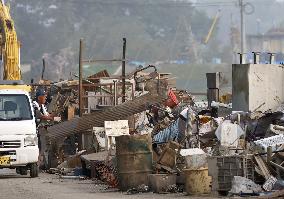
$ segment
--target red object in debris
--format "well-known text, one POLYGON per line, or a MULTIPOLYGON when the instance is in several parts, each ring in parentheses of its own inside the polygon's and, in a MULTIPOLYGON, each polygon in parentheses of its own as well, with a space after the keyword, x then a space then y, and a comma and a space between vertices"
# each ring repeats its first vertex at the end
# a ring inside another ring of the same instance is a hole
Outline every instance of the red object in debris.
POLYGON ((175 94, 171 89, 168 94, 169 97, 168 98, 165 103, 165 105, 171 108, 173 108, 179 104, 179 102, 175 94))

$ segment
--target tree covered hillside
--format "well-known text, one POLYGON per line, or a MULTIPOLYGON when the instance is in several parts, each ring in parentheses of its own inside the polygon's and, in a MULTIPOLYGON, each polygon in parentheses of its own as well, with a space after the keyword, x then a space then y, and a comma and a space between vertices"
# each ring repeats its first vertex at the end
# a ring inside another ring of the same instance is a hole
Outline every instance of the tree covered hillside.
POLYGON ((58 0, 10 0, 11 8, 11 14, 14 19, 19 39, 21 40, 22 45, 21 58, 23 63, 31 63, 33 68, 31 76, 34 77, 40 73, 42 56, 50 59, 54 59, 52 63, 48 63, 47 71, 48 77, 56 81, 60 78, 66 78, 71 71, 77 71, 79 43, 79 38, 84 38, 87 44, 85 48, 85 57, 92 58, 120 58, 122 49, 122 38, 127 37, 127 58, 131 60, 137 60, 145 62, 150 62, 172 60, 186 60, 190 62, 195 62, 197 56, 202 57, 205 61, 210 59, 215 56, 210 50, 209 45, 214 46, 214 51, 217 53, 219 49, 215 39, 213 39, 206 48, 202 47, 201 43, 205 36, 206 36, 212 20, 204 13, 195 9, 190 3, 180 3, 168 0, 58 0))

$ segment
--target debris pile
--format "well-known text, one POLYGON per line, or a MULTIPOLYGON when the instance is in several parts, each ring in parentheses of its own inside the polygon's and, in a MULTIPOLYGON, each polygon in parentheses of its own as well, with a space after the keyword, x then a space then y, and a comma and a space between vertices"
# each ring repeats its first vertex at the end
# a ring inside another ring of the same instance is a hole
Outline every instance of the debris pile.
MULTIPOLYGON (((89 86, 93 84, 92 91, 86 94, 85 107, 87 111, 81 118, 65 119, 60 123, 47 128, 42 135, 47 138, 48 142, 58 146, 65 141, 67 137, 74 137, 73 146, 86 151, 80 157, 84 175, 98 179, 129 194, 151 191, 158 193, 184 192, 195 195, 206 194, 236 195, 242 196, 283 194, 284 162, 284 111, 279 107, 276 111, 269 110, 261 113, 258 109, 254 111, 232 111, 232 103, 229 97, 222 96, 212 99, 212 92, 219 95, 219 87, 210 85, 209 91, 211 98, 206 105, 201 106, 190 93, 176 88, 168 82, 171 78, 167 75, 160 75, 153 65, 136 71, 127 75, 128 88, 127 101, 122 103, 120 92, 120 80, 105 73, 91 77, 97 81, 89 82, 89 86), (154 72, 148 73, 144 71, 154 68, 154 72), (218 100, 225 99, 226 105, 218 100), (113 82, 106 84, 106 78, 113 82), (114 90, 110 85, 115 86, 114 90)), ((74 89, 74 84, 70 84, 66 90, 62 85, 61 90, 53 96, 49 108, 61 114, 70 106, 78 108, 78 90, 74 89)), ((62 156, 64 160, 71 155, 64 153, 62 156)))

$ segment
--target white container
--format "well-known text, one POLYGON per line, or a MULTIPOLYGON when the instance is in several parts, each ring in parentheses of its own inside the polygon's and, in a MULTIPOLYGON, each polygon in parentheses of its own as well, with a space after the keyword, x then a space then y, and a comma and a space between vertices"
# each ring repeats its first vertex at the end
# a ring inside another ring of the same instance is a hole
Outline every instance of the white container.
POLYGON ((202 167, 207 167, 207 154, 201 149, 197 148, 193 148, 191 149, 182 149, 180 152, 181 155, 185 157, 186 168, 189 169, 198 169, 202 167))

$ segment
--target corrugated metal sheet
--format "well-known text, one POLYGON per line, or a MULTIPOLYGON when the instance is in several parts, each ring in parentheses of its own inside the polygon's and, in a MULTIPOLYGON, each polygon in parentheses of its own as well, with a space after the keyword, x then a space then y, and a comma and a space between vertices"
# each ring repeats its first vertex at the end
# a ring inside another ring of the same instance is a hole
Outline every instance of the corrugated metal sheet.
POLYGON ((177 120, 170 125, 170 126, 154 135, 153 140, 153 142, 158 144, 162 143, 166 143, 170 140, 176 141, 174 140, 178 139, 179 134, 180 134, 178 126, 179 122, 180 119, 177 119, 177 120))
POLYGON ((126 119, 134 114, 142 112, 147 109, 147 105, 156 103, 160 103, 163 99, 163 97, 156 94, 147 94, 129 101, 114 107, 108 108, 101 112, 91 113, 93 114, 86 115, 80 118, 75 118, 71 120, 52 126, 47 129, 47 136, 53 139, 61 138, 72 134, 81 132, 85 131, 94 127, 104 127, 104 121, 109 121, 126 119))

